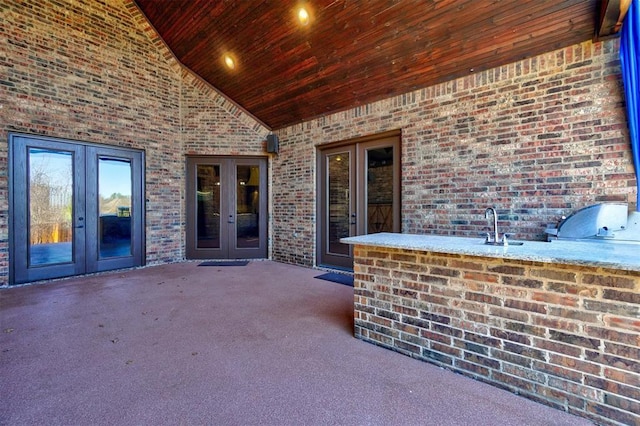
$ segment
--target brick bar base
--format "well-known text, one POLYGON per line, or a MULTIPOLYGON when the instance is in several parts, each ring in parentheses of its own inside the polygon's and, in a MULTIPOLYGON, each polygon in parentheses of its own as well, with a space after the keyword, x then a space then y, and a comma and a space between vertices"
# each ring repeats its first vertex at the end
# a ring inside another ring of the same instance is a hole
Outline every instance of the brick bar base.
POLYGON ((548 405, 606 424, 640 424, 640 273, 585 267, 371 247, 357 245, 355 249, 354 315, 356 337, 503 388, 548 405))

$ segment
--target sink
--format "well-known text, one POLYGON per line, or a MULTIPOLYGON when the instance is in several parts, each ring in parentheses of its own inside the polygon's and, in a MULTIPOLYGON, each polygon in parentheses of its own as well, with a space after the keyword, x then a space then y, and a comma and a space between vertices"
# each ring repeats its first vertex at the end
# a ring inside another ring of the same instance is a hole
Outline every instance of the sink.
POLYGON ((492 242, 494 241, 489 242, 485 241, 484 245, 501 246, 505 246, 503 247, 512 246, 521 246, 525 243, 522 242, 514 241, 509 241, 508 244, 504 244, 503 242, 492 242))

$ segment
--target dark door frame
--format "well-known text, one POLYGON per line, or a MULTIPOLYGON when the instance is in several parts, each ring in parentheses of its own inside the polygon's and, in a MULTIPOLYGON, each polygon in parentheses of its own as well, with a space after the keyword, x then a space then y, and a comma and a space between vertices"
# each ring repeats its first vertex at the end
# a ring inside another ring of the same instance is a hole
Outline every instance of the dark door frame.
POLYGON ((187 259, 235 259, 268 258, 268 157, 262 156, 186 156, 186 226, 185 251, 187 259), (220 208, 219 221, 220 243, 219 247, 209 248, 197 248, 198 239, 197 234, 198 219, 197 214, 197 165, 220 165, 220 208), (237 199, 237 193, 236 188, 238 184, 236 174, 237 166, 248 166, 255 165, 259 166, 259 193, 258 224, 259 242, 257 247, 237 247, 237 222, 238 218, 236 213, 237 199))
POLYGON ((350 153, 352 167, 349 190, 350 198, 350 236, 367 234, 368 206, 366 190, 367 152, 374 148, 394 146, 393 181, 393 198, 392 215, 393 232, 401 232, 401 129, 381 133, 327 144, 317 145, 316 171, 318 171, 316 185, 317 202, 316 247, 316 265, 333 268, 351 270, 353 266, 353 246, 349 245, 349 256, 336 256, 329 254, 327 250, 328 242, 326 238, 328 214, 326 156, 343 151, 350 153))
MULTIPOLYGON (((141 152, 127 149, 108 147, 86 146, 86 155, 87 171, 86 176, 87 197, 97 199, 98 195, 95 191, 98 187, 97 164, 98 160, 103 158, 129 161, 131 165, 132 185, 135 191, 132 195, 131 218, 131 226, 132 244, 130 257, 114 257, 100 258, 100 242, 98 238, 92 240, 87 249, 87 266, 90 271, 103 271, 138 266, 143 264, 141 260, 145 257, 144 226, 144 159, 141 152), (139 240, 133 244, 133 239, 139 240)), ((98 235, 100 231, 99 215, 97 203, 87 203, 86 220, 85 224, 89 235, 98 235)))
POLYGON ((322 149, 319 160, 319 180, 323 179, 319 186, 319 198, 318 249, 318 264, 322 266, 330 266, 342 269, 351 269, 353 265, 353 245, 345 245, 340 247, 347 253, 340 253, 331 250, 331 242, 329 237, 330 229, 329 221, 332 214, 329 210, 330 203, 329 196, 329 158, 334 156, 343 157, 341 164, 348 163, 349 181, 347 186, 348 198, 347 203, 348 211, 344 220, 348 221, 349 235, 357 235, 359 227, 358 206, 358 197, 357 180, 355 176, 357 168, 357 155, 356 144, 352 145, 343 145, 322 149))
POLYGON ((145 164, 144 151, 97 144, 80 141, 26 134, 9 133, 9 165, 9 284, 16 284, 110 270, 145 265, 145 233, 144 176, 145 164), (20 180, 28 176, 27 152, 29 148, 42 148, 72 153, 73 165, 73 191, 72 224, 73 228, 72 257, 71 262, 33 267, 29 265, 29 203, 28 182, 20 180), (99 157, 131 160, 132 165, 131 256, 99 259, 99 254, 97 174, 97 161, 99 157))

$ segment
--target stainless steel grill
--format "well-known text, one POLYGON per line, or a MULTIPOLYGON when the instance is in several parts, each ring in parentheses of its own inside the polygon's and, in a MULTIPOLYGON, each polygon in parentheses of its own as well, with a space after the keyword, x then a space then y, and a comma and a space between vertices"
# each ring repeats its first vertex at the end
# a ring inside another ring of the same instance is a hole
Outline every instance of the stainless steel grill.
POLYGON ((640 212, 628 213, 628 205, 624 203, 602 203, 582 208, 565 217, 556 225, 549 225, 546 230, 548 241, 579 241, 640 243, 640 212))

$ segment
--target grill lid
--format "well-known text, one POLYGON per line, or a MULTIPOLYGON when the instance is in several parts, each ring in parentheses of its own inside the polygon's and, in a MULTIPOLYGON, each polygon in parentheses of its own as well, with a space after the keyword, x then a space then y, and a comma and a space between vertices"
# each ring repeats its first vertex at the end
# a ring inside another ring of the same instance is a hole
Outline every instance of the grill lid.
POLYGON ((588 206, 580 209, 560 221, 558 225, 549 225, 546 230, 548 241, 563 240, 606 240, 635 241, 640 242, 640 229, 638 218, 633 215, 628 216, 628 207, 626 203, 616 203, 612 202, 588 206))

